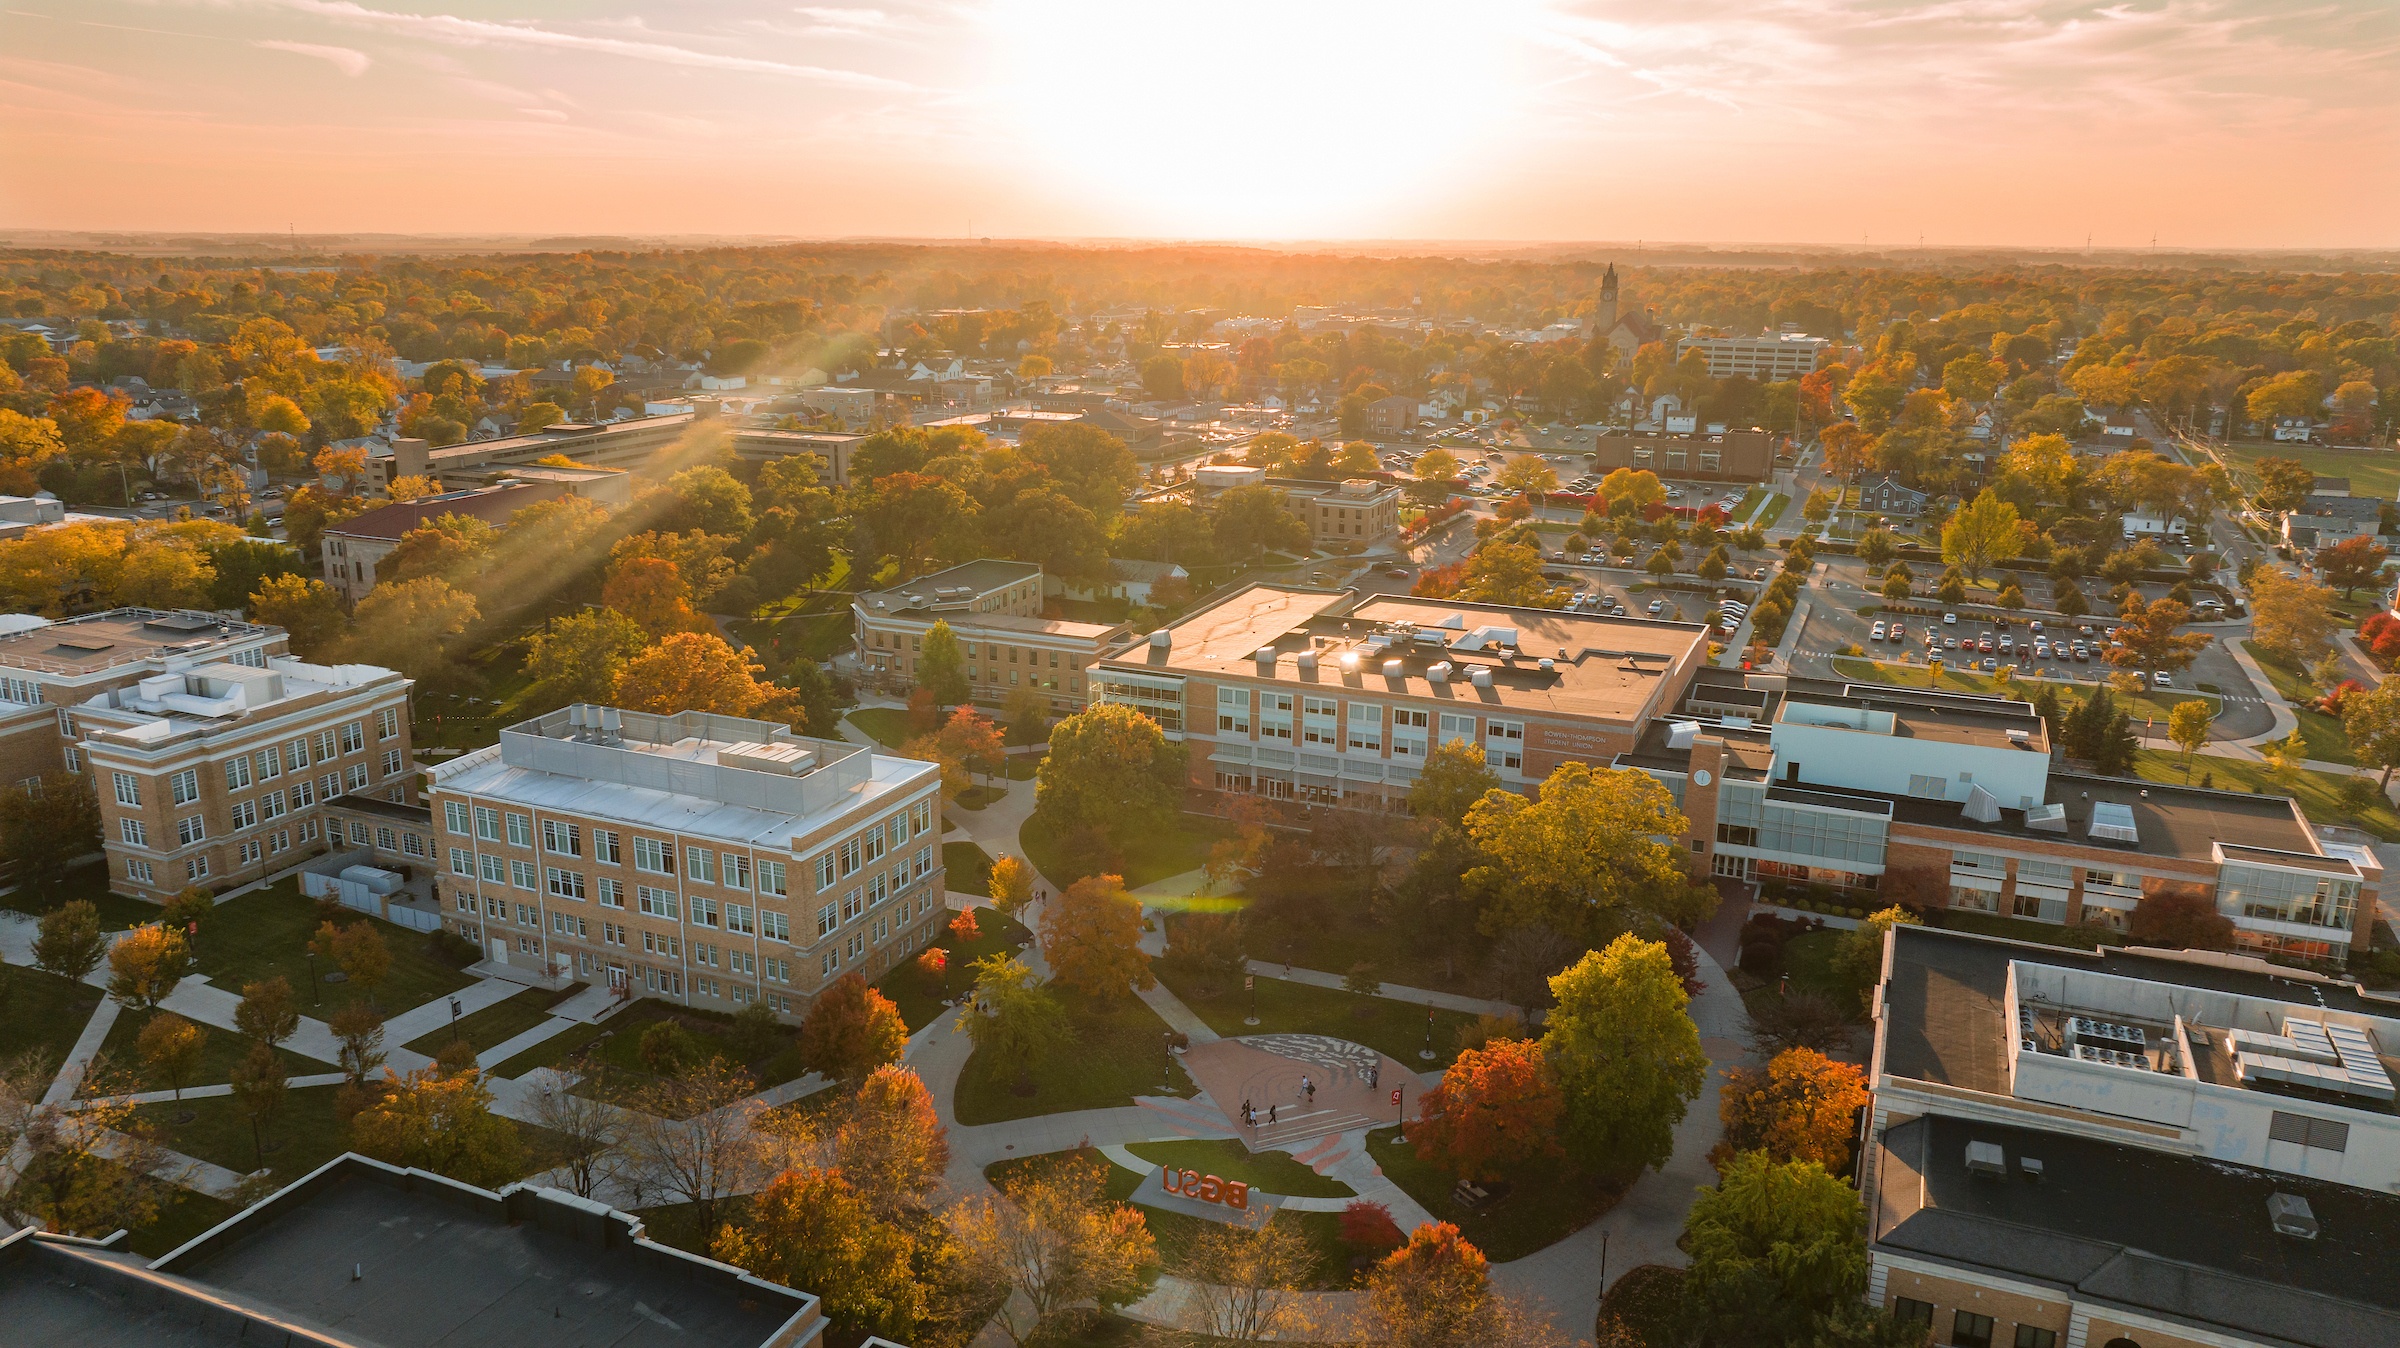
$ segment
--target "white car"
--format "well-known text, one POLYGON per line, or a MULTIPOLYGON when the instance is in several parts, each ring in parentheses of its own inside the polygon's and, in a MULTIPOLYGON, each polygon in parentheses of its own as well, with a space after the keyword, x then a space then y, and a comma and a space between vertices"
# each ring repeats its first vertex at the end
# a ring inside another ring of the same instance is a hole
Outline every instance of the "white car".
POLYGON ((1882 641, 1886 638, 1887 626, 1883 621, 1878 621, 1873 624, 1871 635, 1871 640, 1882 641))
POLYGON ((2162 671, 2153 675, 2153 686, 2159 688, 2170 688, 2174 686, 2173 678, 2170 673, 2162 671))
POLYGON ((1947 626, 1955 626, 1958 621, 1956 613, 1944 613, 1942 620, 1943 624, 1947 626))

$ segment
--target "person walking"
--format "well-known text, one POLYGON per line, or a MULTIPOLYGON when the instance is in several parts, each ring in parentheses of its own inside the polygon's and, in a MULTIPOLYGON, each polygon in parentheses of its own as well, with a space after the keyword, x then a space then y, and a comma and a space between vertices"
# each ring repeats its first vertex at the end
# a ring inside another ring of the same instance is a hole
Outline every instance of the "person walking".
POLYGON ((1380 1062, 1370 1066, 1368 1080, 1371 1089, 1379 1088, 1379 1082, 1380 1062))
POLYGON ((1277 1106, 1271 1104, 1268 1115, 1268 1122, 1269 1126, 1275 1125, 1277 1118, 1277 1106))
POLYGON ((1301 1086, 1304 1102, 1313 1103, 1313 1097, 1315 1088, 1313 1082, 1308 1076, 1304 1075, 1301 1082, 1301 1086))

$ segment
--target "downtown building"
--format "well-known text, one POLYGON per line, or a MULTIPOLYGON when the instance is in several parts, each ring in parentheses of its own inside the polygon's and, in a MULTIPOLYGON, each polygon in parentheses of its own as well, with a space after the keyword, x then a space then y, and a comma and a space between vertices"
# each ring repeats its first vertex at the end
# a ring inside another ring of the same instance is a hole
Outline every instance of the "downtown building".
POLYGON ((939 767, 842 742, 798 737, 782 724, 692 712, 668 716, 576 704, 505 729, 498 744, 432 767, 418 829, 431 838, 445 923, 496 962, 725 1012, 757 1001, 795 1018, 826 985, 849 971, 874 979, 925 946, 946 919, 939 767))

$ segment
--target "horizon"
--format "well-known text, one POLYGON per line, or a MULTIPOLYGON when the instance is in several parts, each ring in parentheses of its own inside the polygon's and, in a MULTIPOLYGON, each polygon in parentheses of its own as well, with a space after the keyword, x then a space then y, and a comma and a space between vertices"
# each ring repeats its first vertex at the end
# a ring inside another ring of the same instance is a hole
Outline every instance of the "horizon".
POLYGON ((1432 3, 1277 5, 1241 0, 1196 15, 1059 0, 912 1, 839 7, 730 0, 697 13, 649 0, 462 0, 415 9, 356 0, 30 0, 1 14, 0 232, 50 234, 680 238, 933 243, 986 239, 1077 245, 1583 247, 1576 239, 1774 239, 1739 246, 1876 252, 2014 249, 2076 254, 2374 251, 2400 246, 2400 132, 2387 113, 2400 7, 2342 0, 2294 13, 2255 0, 2055 1, 1804 0, 1687 6, 1664 18, 1606 3, 1512 0, 1458 12, 1432 3))

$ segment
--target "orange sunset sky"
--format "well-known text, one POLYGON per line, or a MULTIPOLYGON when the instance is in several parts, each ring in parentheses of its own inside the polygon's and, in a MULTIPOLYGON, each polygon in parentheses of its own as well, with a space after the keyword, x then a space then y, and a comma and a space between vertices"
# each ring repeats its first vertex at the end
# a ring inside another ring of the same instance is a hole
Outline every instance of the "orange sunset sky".
POLYGON ((1767 0, 1313 3, 1309 0, 943 0, 831 5, 695 0, 0 0, 0 229, 49 229, 1227 238, 1604 239, 2132 246, 2183 248, 2379 247, 2400 243, 2400 7, 2392 0, 1767 0))

